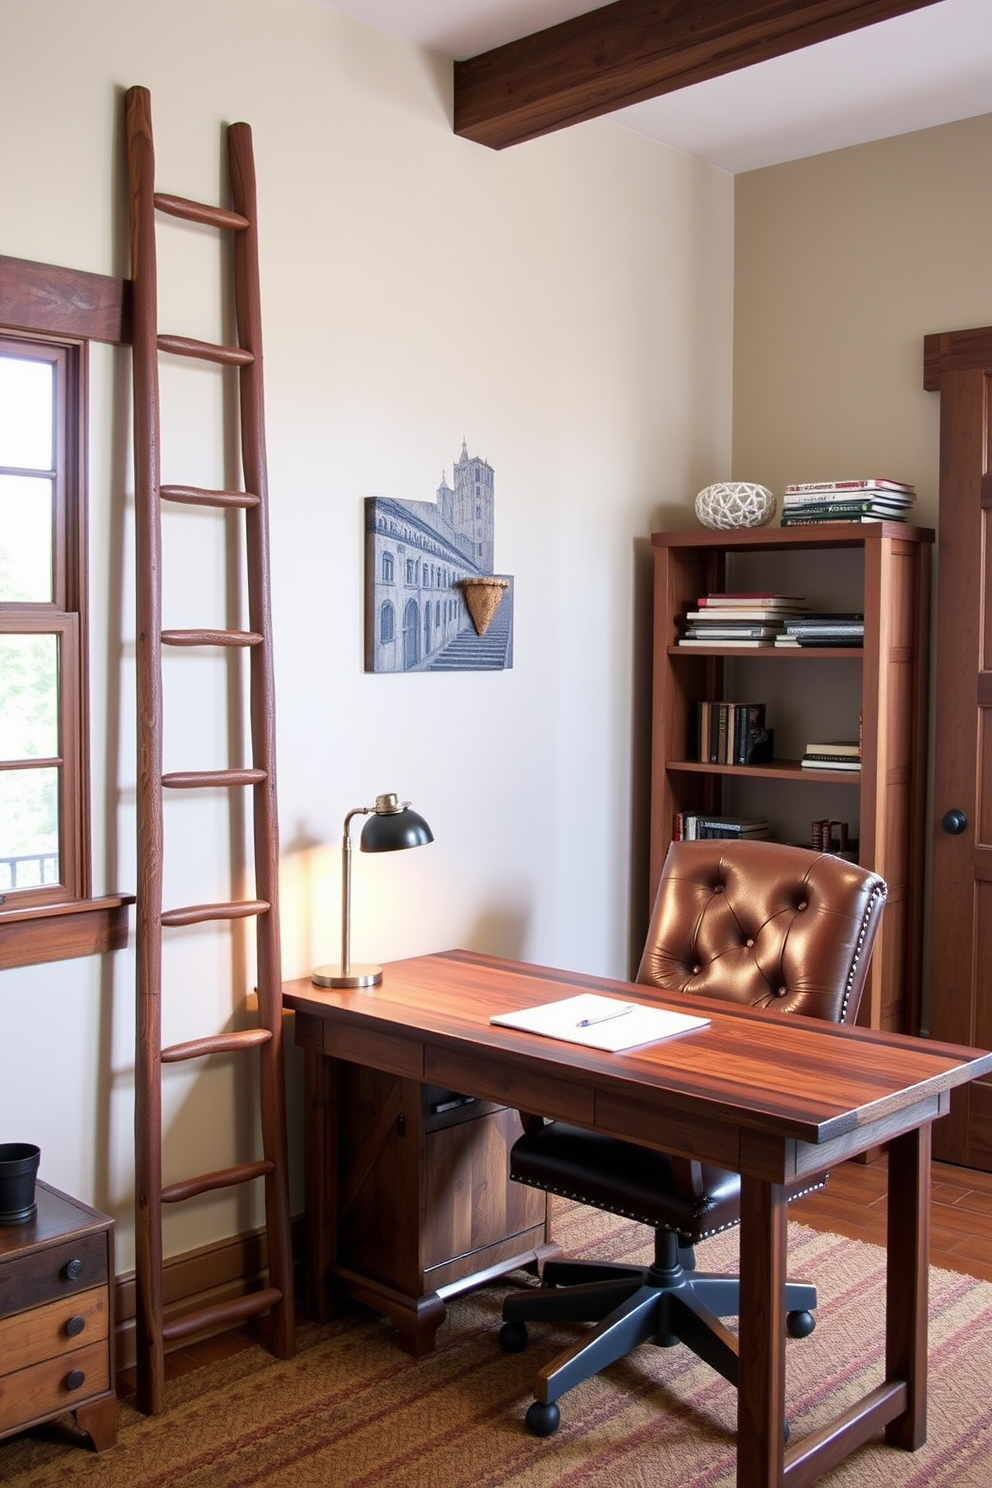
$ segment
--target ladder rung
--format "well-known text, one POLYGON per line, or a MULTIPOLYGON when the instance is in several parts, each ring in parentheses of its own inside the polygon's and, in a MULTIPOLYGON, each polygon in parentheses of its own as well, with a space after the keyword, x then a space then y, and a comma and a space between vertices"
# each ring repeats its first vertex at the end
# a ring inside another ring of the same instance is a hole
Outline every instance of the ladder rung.
POLYGON ((247 365, 254 361, 253 353, 241 347, 218 344, 170 334, 160 334, 157 339, 157 344, 160 351, 173 353, 177 355, 212 361, 228 365, 247 365))
POLYGON ((270 1030, 261 1027, 221 1034, 205 1036, 201 1038, 180 1043, 162 1049, 160 1057, 163 1063, 173 1063, 218 1053, 235 1052, 270 1041, 272 1036, 270 1030))
POLYGON ((212 645, 236 647, 248 647, 260 644, 263 638, 259 633, 249 631, 204 629, 171 629, 162 631, 161 636, 162 643, 166 645, 191 647, 212 645))
POLYGON ((161 498, 185 504, 206 506, 248 508, 259 505, 260 498, 254 493, 239 491, 204 488, 182 485, 161 485, 159 489, 161 498))
POLYGON ((266 1288, 213 1304, 164 1323, 161 1330, 163 1338, 170 1341, 188 1337, 196 1333, 214 1328, 221 1323, 232 1325, 271 1309, 283 1300, 283 1293, 273 1288, 266 1288))
POLYGON ((169 194, 155 192, 154 203, 157 209, 174 216, 216 227, 243 230, 249 226, 249 220, 240 214, 230 210, 169 194))
POLYGON ((274 1171, 275 1164, 267 1159, 260 1159, 176 1182, 162 1187, 161 1194, 162 1201, 166 1203, 177 1202, 202 1194, 254 1180, 274 1171))
POLYGON ((162 776, 162 786, 172 788, 201 788, 219 786, 255 785, 264 782, 267 778, 267 771, 255 768, 198 771, 170 772, 162 776))
POLYGON ((195 905, 177 908, 164 912, 161 916, 161 923, 165 926, 183 926, 207 921, 245 918, 267 912, 270 906, 267 900, 252 900, 251 901, 229 902, 195 905))

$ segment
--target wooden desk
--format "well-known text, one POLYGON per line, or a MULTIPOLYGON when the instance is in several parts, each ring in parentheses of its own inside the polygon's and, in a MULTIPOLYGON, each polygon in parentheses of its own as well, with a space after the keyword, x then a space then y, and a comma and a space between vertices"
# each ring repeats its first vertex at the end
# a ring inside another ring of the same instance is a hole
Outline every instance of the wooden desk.
POLYGON ((326 1162, 328 1140, 320 1072, 325 1059, 342 1060, 578 1123, 616 1136, 724 1166, 741 1174, 738 1473, 740 1488, 807 1484, 883 1428, 889 1444, 915 1451, 926 1439, 927 1306, 931 1123, 949 1109, 949 1090, 992 1070, 992 1054, 885 1033, 680 998, 676 1006, 708 1015, 711 1025, 688 1035, 617 1055, 490 1026, 489 1016, 591 989, 662 1002, 646 988, 458 951, 390 963, 380 986, 363 992, 322 990, 305 980, 283 984, 284 1000, 297 1014, 297 1039, 308 1051, 308 1139, 318 1144, 318 1160, 307 1157, 315 1188, 308 1196, 308 1237, 319 1253, 332 1250, 335 1214, 334 1165, 326 1162), (889 1145, 886 1351, 884 1382, 824 1430, 784 1447, 785 1375, 786 1182, 827 1168, 883 1142, 889 1145))

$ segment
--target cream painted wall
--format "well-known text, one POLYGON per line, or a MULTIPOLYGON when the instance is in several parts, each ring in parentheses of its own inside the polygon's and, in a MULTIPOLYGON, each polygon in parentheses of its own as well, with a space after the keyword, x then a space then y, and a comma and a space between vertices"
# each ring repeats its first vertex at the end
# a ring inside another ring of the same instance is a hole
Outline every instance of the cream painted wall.
MULTIPOLYGON (((938 528, 939 396, 922 390, 923 339, 926 334, 989 324, 992 319, 992 199, 988 187, 992 165, 992 115, 737 176, 735 183, 735 306, 733 467, 736 478, 761 480, 780 493, 785 482, 881 475, 907 480, 917 487, 916 522, 938 528)), ((925 928, 923 1027, 927 1018, 928 935, 925 928)))
MULTIPOLYGON (((0 0, 5 82, 0 94, 0 252, 101 272, 128 273, 121 96, 135 82, 151 89, 160 188, 207 200, 221 200, 223 125, 241 118, 252 124, 258 173, 278 703, 284 974, 293 977, 338 954, 338 847, 344 811, 389 788, 411 798, 433 825, 436 844, 421 852, 355 861, 355 958, 381 959, 459 945, 620 976, 630 968, 629 923, 641 915, 644 795, 645 719, 646 535, 663 520, 690 524, 694 491, 728 473, 730 458, 733 183, 730 177, 602 121, 498 155, 453 137, 448 67, 438 58, 300 0, 0 0), (516 576, 515 667, 502 674, 371 676, 362 671, 362 499, 369 494, 429 500, 464 439, 496 468, 496 566, 516 576)), ((117 1216, 119 1268, 132 1265, 133 952, 0 974, 0 1136, 41 1143, 43 1177, 117 1216)), ((128 353, 99 347, 93 357, 91 484, 92 639, 96 889, 134 889, 133 610, 128 353)), ((167 1178, 222 1164, 251 1146, 251 1095, 222 1067, 166 1079, 167 1178)), ((240 944, 199 929, 169 942, 167 1037, 224 1025, 238 1014, 252 977, 240 944)), ((162 221, 162 327, 204 337, 221 333, 220 267, 204 231, 162 221)), ((165 375, 165 478, 207 483, 224 476, 213 374, 165 375)), ((219 541, 211 518, 186 513, 170 529, 166 623, 218 623, 219 541)), ((188 658, 167 741, 167 765, 225 763, 224 674, 188 658)), ((219 896, 230 834, 222 815, 203 822, 185 801, 170 818, 166 842, 190 853, 177 902, 219 896)), ((167 1254, 257 1223, 258 1211, 224 1195, 168 1218, 167 1254)), ((298 1062, 290 1056, 296 1209, 301 1207, 298 1062)))
POLYGON ((916 520, 922 525, 937 526, 939 398, 922 387, 923 337, 929 333, 990 323, 992 286, 988 247, 992 230, 992 197, 987 189, 992 159, 992 115, 741 175, 735 179, 735 311, 733 467, 736 478, 761 480, 780 492, 785 482, 880 474, 914 482, 918 493, 916 520))

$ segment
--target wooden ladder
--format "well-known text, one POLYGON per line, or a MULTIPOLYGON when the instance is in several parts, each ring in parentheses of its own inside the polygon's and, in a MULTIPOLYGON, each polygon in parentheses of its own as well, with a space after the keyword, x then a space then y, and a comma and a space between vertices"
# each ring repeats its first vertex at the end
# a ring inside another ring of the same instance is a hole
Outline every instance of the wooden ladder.
POLYGON ((236 122, 227 131, 233 211, 156 192, 149 90, 135 86, 125 95, 133 302, 133 369, 137 641, 137 1013, 135 1074, 137 1363, 139 1408, 154 1415, 163 1409, 165 1344, 269 1312, 269 1347, 282 1358, 294 1351, 293 1277, 288 1192, 279 923, 274 699, 255 178, 250 127, 236 122), (268 1287, 167 1320, 164 1315, 162 1205, 264 1178, 268 1287), (222 1054, 254 1059, 256 1050, 263 1157, 164 1185, 162 1179, 162 1066, 222 1054), (162 1048, 162 929, 245 919, 254 919, 258 1009, 257 1027, 206 1035, 162 1048), (251 763, 228 769, 164 771, 162 648, 247 648, 251 763), (159 353, 205 360, 238 369, 243 490, 218 490, 160 482, 159 353), (248 629, 162 629, 162 502, 243 511, 248 629), (257 897, 163 909, 164 792, 249 788, 253 798, 254 893, 257 897), (156 210, 233 234, 237 345, 218 345, 157 331, 156 210))

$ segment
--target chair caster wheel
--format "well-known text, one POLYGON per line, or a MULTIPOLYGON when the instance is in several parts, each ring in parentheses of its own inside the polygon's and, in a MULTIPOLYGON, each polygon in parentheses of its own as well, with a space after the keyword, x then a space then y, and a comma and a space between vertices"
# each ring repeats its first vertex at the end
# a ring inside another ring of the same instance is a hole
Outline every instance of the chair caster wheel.
POLYGON ((507 1352, 519 1352, 526 1348, 528 1341, 528 1331, 525 1323, 518 1321, 508 1321, 503 1324, 498 1335, 501 1348, 507 1352))
POLYGON ((814 1330, 816 1325, 814 1316, 811 1312, 804 1310, 787 1313, 786 1325, 789 1336, 796 1338, 808 1337, 814 1330))
POLYGON ((528 1430, 534 1435, 540 1437, 546 1437, 551 1435, 557 1430, 560 1423, 560 1411, 556 1403, 545 1404, 535 1400, 527 1410, 525 1421, 528 1430))

